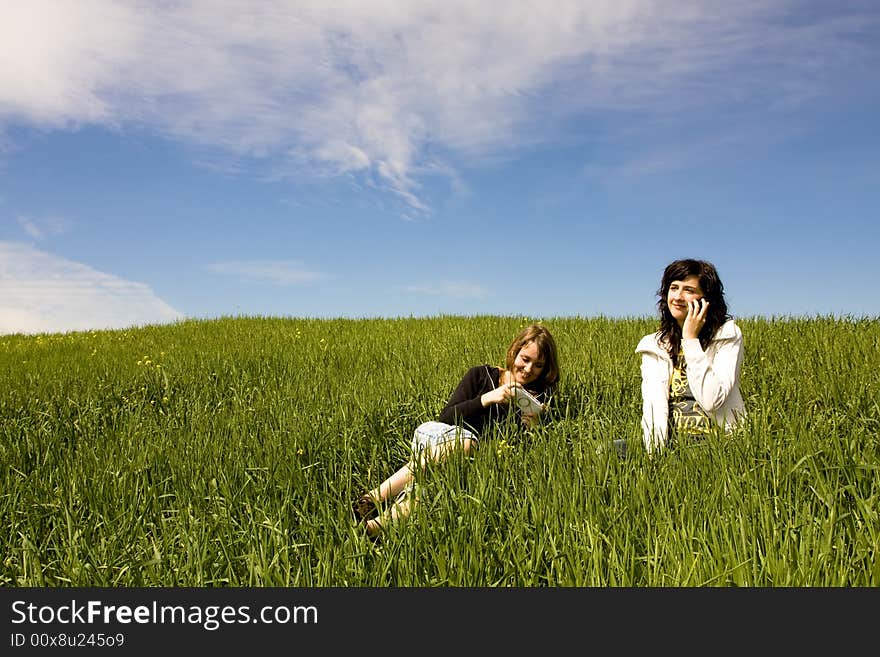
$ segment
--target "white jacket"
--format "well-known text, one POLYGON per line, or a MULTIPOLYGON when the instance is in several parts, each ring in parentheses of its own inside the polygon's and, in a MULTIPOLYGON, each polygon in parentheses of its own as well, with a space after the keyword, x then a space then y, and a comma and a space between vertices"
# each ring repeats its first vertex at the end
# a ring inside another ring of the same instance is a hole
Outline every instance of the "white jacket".
MULTIPOLYGON (((729 320, 718 329, 704 352, 698 338, 682 340, 681 349, 687 364, 687 375, 691 390, 697 402, 718 425, 730 431, 744 414, 744 404, 740 389, 740 375, 743 357, 743 339, 742 332, 733 320, 729 320)), ((666 445, 668 435, 670 377, 674 366, 666 350, 659 342, 659 332, 642 337, 635 351, 641 355, 641 387, 643 404, 642 425, 646 449, 650 452, 666 445)))

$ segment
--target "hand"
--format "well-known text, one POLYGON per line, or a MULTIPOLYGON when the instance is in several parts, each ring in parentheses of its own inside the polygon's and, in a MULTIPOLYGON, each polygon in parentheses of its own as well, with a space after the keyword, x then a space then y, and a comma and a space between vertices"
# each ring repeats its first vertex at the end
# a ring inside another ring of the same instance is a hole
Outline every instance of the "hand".
POLYGON ((532 428, 539 424, 540 420, 538 414, 525 415, 525 413, 522 417, 522 421, 523 425, 527 428, 532 428))
POLYGON ((693 300, 688 302, 688 312, 682 327, 682 339, 688 339, 698 338, 700 332, 705 324, 709 303, 706 299, 702 298, 698 300, 693 300))
POLYGON ((516 387, 516 383, 509 383, 500 386, 493 390, 483 394, 481 397, 481 402, 484 408, 492 404, 509 403, 515 396, 514 388, 516 387))

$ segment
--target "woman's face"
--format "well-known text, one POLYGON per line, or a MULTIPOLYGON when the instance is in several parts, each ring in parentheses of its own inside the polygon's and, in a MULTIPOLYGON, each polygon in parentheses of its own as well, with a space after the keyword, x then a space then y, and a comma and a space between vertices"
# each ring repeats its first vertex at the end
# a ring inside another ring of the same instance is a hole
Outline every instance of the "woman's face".
POLYGON ((688 303, 702 299, 704 293, 700 285, 699 276, 693 275, 681 280, 677 280, 672 282, 669 287, 667 295, 667 305, 670 312, 679 325, 683 324, 688 313, 688 303))
POLYGON ((533 341, 524 345, 519 351, 514 361, 513 376, 516 383, 524 386, 536 380, 541 374, 545 365, 543 358, 540 353, 536 343, 533 341))

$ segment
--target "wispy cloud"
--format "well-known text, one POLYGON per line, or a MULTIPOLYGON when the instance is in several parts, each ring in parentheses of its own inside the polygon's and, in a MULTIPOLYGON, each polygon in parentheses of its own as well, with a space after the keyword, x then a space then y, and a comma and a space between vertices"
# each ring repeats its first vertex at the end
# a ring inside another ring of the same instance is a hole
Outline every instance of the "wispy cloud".
POLYGON ((99 329, 115 329, 148 324, 171 322, 183 318, 182 314, 155 295, 149 286, 120 278, 34 248, 22 243, 0 241, 0 333, 31 333, 99 329))
POLYGON ((52 236, 63 234, 67 229, 68 222, 57 218, 35 219, 26 216, 20 215, 15 218, 19 225, 30 238, 36 241, 40 241, 52 236))
POLYGON ((304 268, 301 262, 294 261, 227 261, 208 264, 206 270, 216 273, 235 276, 253 281, 266 281, 272 284, 281 286, 300 285, 312 283, 326 277, 324 274, 304 268))
POLYGON ((525 146, 563 139, 573 116, 588 119, 577 131, 580 138, 618 127, 682 121, 699 110, 779 112, 828 92, 830 79, 841 66, 875 67, 866 35, 879 28, 880 14, 869 3, 823 9, 814 3, 749 1, 731 3, 696 1, 669 4, 642 0, 598 1, 564 0, 518 1, 499 6, 474 0, 258 2, 247 0, 195 0, 183 3, 121 3, 109 0, 70 3, 34 0, 6 5, 0 28, 0 121, 34 123, 61 129, 85 123, 110 126, 147 125, 175 138, 231 155, 239 165, 278 175, 357 175, 363 184, 391 192, 414 214, 430 211, 423 184, 428 177, 454 175, 462 162, 514 153, 525 146), (590 124, 590 117, 609 110, 611 114, 590 124))
POLYGON ((489 295, 489 291, 486 287, 476 284, 460 281, 444 281, 437 284, 425 285, 408 285, 401 288, 404 292, 421 295, 432 296, 437 296, 460 299, 484 299, 489 295))

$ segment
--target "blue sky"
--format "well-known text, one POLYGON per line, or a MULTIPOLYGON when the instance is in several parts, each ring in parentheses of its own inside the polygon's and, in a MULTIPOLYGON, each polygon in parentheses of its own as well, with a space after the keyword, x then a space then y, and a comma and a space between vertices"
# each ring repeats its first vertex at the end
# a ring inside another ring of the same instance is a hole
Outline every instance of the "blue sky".
POLYGON ((875 2, 602 2, 316 1, 104 2, 34 0, 0 5, 0 333, 89 330, 233 315, 348 317, 501 314, 533 317, 652 316, 661 270, 672 258, 706 258, 718 266, 732 313, 737 316, 880 315, 880 216, 880 6, 875 2))

